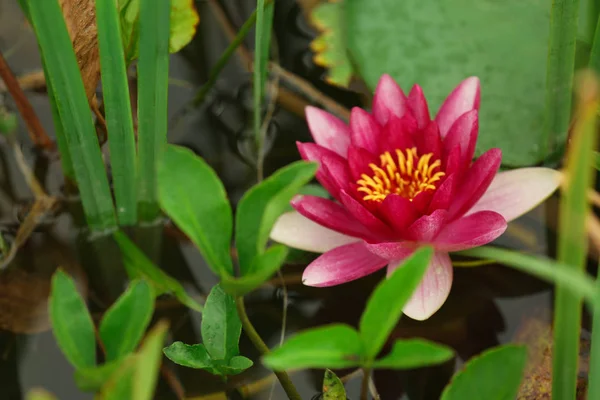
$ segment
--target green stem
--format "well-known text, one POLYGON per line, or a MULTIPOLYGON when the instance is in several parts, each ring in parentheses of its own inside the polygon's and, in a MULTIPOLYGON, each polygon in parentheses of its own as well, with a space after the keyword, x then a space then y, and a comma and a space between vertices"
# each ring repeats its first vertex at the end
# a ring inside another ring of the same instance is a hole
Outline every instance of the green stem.
POLYGON ((579 0, 553 0, 550 19, 550 32, 547 64, 545 114, 544 138, 540 150, 541 159, 545 159, 551 145, 554 147, 555 143, 548 143, 552 138, 561 137, 566 142, 571 113, 571 106, 578 19, 579 0))
POLYGON ((592 45, 589 62, 589 67, 593 69, 596 73, 600 74, 600 16, 598 19, 592 45))
MULTIPOLYGON (((243 297, 236 297, 236 307, 245 333, 250 339, 255 347, 260 352, 261 356, 270 353, 270 350, 257 332, 249 319, 245 309, 243 297)), ((290 400, 301 400, 301 397, 288 375, 285 371, 274 371, 274 372, 290 400)))
POLYGON ((594 282, 588 275, 562 263, 559 263, 549 259, 544 259, 523 254, 513 251, 487 246, 483 246, 459 252, 456 254, 472 257, 492 259, 519 270, 530 274, 540 279, 556 284, 560 283, 565 288, 571 292, 583 296, 590 304, 594 304, 596 294, 596 290, 594 282))
POLYGON ((363 368, 363 375, 361 387, 361 400, 368 400, 369 394, 369 378, 371 373, 371 369, 369 368, 363 368))
POLYGON ((592 333, 592 337, 590 355, 589 374, 587 398, 590 399, 600 398, 600 280, 596 279, 596 302, 593 308, 592 333))

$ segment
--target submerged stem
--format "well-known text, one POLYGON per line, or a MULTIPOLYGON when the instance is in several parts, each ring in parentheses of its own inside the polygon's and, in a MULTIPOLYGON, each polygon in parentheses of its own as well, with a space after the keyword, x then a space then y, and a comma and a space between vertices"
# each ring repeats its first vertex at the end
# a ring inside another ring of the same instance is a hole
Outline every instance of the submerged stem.
MULTIPOLYGON (((236 297, 235 301, 238 314, 242 323, 244 331, 260 354, 263 355, 270 353, 270 350, 255 329, 248 317, 245 308, 243 297, 236 297)), ((302 400, 297 390, 288 375, 285 371, 274 371, 274 372, 287 395, 290 400, 302 400)))
POLYGON ((360 399, 363 400, 368 400, 369 388, 369 378, 371 373, 371 369, 369 368, 363 368, 363 376, 361 386, 361 395, 360 399))

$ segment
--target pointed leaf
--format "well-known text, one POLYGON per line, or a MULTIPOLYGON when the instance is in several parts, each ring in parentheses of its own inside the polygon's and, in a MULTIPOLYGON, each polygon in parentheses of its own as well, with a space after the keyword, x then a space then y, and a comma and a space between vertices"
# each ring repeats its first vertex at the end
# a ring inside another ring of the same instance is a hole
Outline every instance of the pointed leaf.
POLYGON ((411 339, 409 340, 399 340, 395 342, 390 353, 378 360, 374 362, 373 367, 376 368, 402 369, 418 368, 426 366, 438 364, 446 361, 452 358, 454 354, 453 350, 445 346, 424 340, 420 339, 411 339))
POLYGON ((122 366, 126 359, 117 359, 98 366, 79 369, 75 371, 75 381, 79 389, 85 391, 96 391, 102 388, 122 366))
POLYGON ((178 341, 163 349, 165 356, 175 363, 189 368, 202 369, 212 368, 212 363, 211 358, 203 344, 188 345, 178 341))
POLYGON ((135 350, 144 333, 150 322, 153 313, 154 301, 154 296, 151 288, 147 282, 143 280, 131 282, 128 288, 106 312, 100 324, 99 331, 100 337, 104 345, 106 352, 106 360, 110 361, 118 359, 135 350))
POLYGON ((181 303, 194 310, 200 312, 202 311, 202 306, 186 293, 181 284, 152 263, 146 256, 126 235, 119 231, 113 234, 114 239, 119 245, 128 274, 131 279, 140 278, 146 279, 153 287, 156 295, 167 293, 172 293, 181 303))
POLYGON ((356 331, 348 325, 334 324, 305 331, 295 335, 288 340, 281 346, 263 358, 263 364, 271 369, 278 370, 310 368, 343 368, 360 366, 363 353, 363 347, 361 339, 356 331))
POLYGON ((225 291, 235 296, 242 296, 252 291, 261 285, 280 269, 286 259, 289 249, 283 245, 274 245, 268 249, 265 253, 256 255, 252 263, 247 275, 239 278, 230 277, 226 276, 222 278, 221 285, 225 291))
POLYGON ((234 298, 223 290, 219 285, 215 285, 212 289, 206 301, 202 317, 201 332, 204 345, 213 360, 223 360, 227 361, 239 354, 238 344, 241 333, 241 322, 238 315, 234 298))
POLYGON ((74 281, 59 268, 52 277, 52 288, 49 303, 49 311, 54 335, 59 346, 70 363, 77 369, 96 366, 96 349, 95 330, 92 319, 89 313, 85 302, 77 290, 74 281))
POLYGON ((493 400, 512 400, 516 398, 527 359, 527 351, 525 346, 506 345, 491 349, 474 358, 467 363, 462 371, 458 372, 453 378, 451 382, 445 389, 440 400, 488 399, 493 400))
POLYGON ((233 274, 233 267, 230 255, 230 247, 232 231, 232 214, 224 186, 212 168, 203 160, 188 149, 178 146, 168 145, 163 155, 159 168, 159 193, 161 206, 166 213, 199 249, 213 271, 220 276, 233 274))
POLYGON ((328 369, 326 369, 324 376, 322 391, 323 392, 322 399, 325 400, 346 400, 346 393, 344 385, 334 372, 328 369))
POLYGON ((402 313, 403 308, 420 282, 426 270, 433 253, 431 247, 423 247, 415 252, 412 256, 403 261, 401 267, 397 268, 391 276, 379 284, 371 295, 361 318, 359 328, 360 334, 365 346, 365 353, 368 358, 372 359, 379 353, 389 334, 396 325, 402 313))
POLYGON ((236 375, 244 371, 253 366, 253 361, 243 356, 234 356, 229 360, 229 364, 227 365, 220 366, 219 370, 220 369, 223 375, 236 375))
POLYGON ((238 204, 236 215, 236 223, 235 240, 238 253, 241 275, 246 275, 253 261, 257 254, 262 254, 269 239, 269 234, 277 218, 284 212, 290 201, 300 188, 313 178, 317 168, 317 164, 298 161, 281 169, 265 180, 247 191, 238 204))
POLYGON ((134 374, 133 391, 133 396, 132 400, 152 400, 158 378, 158 374, 162 359, 162 350, 165 336, 168 329, 168 323, 165 321, 159 321, 147 335, 137 355, 137 360, 134 374))

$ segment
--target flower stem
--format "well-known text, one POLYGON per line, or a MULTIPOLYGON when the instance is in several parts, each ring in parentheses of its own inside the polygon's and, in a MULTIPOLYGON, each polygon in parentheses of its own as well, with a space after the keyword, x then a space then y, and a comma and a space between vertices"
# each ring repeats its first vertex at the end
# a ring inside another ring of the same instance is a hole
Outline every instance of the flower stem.
MULTIPOLYGON (((270 350, 261 338, 255 329, 248 317, 245 308, 243 297, 236 297, 236 306, 244 331, 260 354, 263 355, 270 353, 270 350)), ((302 400, 297 390, 288 375, 285 371, 274 371, 274 372, 290 400, 302 400)))
POLYGON ((360 399, 363 400, 368 400, 369 388, 369 378, 371 373, 371 369, 369 368, 363 368, 363 375, 361 387, 361 395, 360 399))

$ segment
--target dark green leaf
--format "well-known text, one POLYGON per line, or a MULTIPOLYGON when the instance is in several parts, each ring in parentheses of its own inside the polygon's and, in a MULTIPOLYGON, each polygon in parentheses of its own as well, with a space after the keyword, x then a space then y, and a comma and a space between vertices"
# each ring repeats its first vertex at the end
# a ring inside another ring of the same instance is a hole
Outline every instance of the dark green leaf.
POLYGON ((106 360, 110 361, 118 359, 134 351, 142 337, 152 317, 154 304, 154 296, 151 288, 146 281, 142 280, 132 282, 129 287, 106 312, 99 326, 99 333, 106 351, 106 360))
POLYGON ((213 360, 230 360, 232 356, 237 356, 239 352, 238 344, 241 332, 241 322, 238 315, 234 298, 225 292, 219 285, 215 285, 212 289, 206 301, 202 317, 201 332, 204 345, 213 360))
POLYGON ((158 295, 165 293, 171 293, 183 304, 196 311, 202 312, 202 306, 186 293, 181 284, 152 263, 145 255, 126 235, 119 231, 112 234, 120 248, 127 271, 131 279, 140 278, 144 278, 152 285, 155 290, 155 294, 158 295))
POLYGON ((352 77, 353 70, 350 58, 348 57, 346 39, 347 39, 345 11, 345 1, 339 1, 337 2, 328 2, 320 4, 312 11, 311 18, 314 25, 322 32, 321 35, 311 42, 311 48, 316 53, 314 59, 315 63, 324 67, 328 68, 327 81, 332 84, 347 87, 352 77))
POLYGON ((229 361, 228 365, 219 366, 221 371, 224 375, 236 375, 244 371, 253 366, 253 361, 243 356, 234 356, 229 361))
POLYGON ((284 212, 290 201, 300 188, 313 178, 317 168, 317 164, 300 161, 291 164, 281 169, 265 180, 247 191, 238 204, 236 215, 236 228, 235 237, 239 260, 241 275, 246 275, 253 261, 257 254, 262 254, 268 241, 270 232, 277 218, 284 212))
POLYGON ((211 269, 220 276, 233 274, 233 269, 230 253, 232 226, 232 214, 224 186, 216 174, 208 164, 190 150, 179 146, 169 145, 164 153, 159 169, 159 182, 160 202, 164 211, 193 242, 198 247, 211 269))
POLYGON ((84 86, 71 41, 57 0, 45 1, 28 0, 28 7, 45 65, 46 81, 50 81, 62 124, 62 130, 66 136, 66 141, 73 164, 76 179, 88 226, 95 231, 105 231, 116 226, 115 211, 106 173, 84 86))
POLYGON ((487 351, 469 361, 463 370, 457 373, 442 394, 441 400, 463 400, 467 399, 512 400, 516 399, 527 357, 527 351, 525 346, 505 345, 487 351))
POLYGON ((96 391, 103 387, 121 367, 125 360, 123 359, 119 359, 97 366, 79 369, 75 371, 75 381, 79 389, 85 391, 96 391))
POLYGON ((282 245, 274 245, 268 249, 265 253, 257 255, 254 260, 247 275, 239 278, 224 276, 221 281, 221 286, 229 293, 235 296, 242 296, 252 291, 261 285, 273 275, 283 264, 286 259, 288 252, 288 248, 282 245))
POLYGON ((357 332, 349 326, 340 324, 334 324, 321 327, 302 332, 292 337, 281 346, 263 358, 264 365, 275 370, 310 368, 347 368, 361 365, 362 357, 364 353, 362 341, 357 332))
POLYGON ((165 356, 175 363, 186 367, 200 369, 211 369, 213 364, 211 358, 203 344, 199 344, 189 345, 178 341, 163 349, 165 356))
POLYGON ((326 369, 324 376, 322 390, 323 393, 322 398, 324 400, 346 400, 346 393, 344 385, 334 372, 328 369, 326 369))
MULTIPOLYGON (((482 89, 480 120, 480 131, 477 147, 478 155, 493 147, 500 147, 503 151, 503 163, 507 165, 530 165, 539 161, 543 132, 546 74, 551 2, 514 0, 494 1, 466 0, 439 0, 435 1, 409 0, 346 0, 348 44, 352 58, 368 85, 373 89, 383 73, 390 73, 407 92, 414 83, 421 85, 426 95, 433 115, 453 88, 466 77, 474 75, 481 79, 482 89)), ((563 131, 556 131, 551 141, 565 136, 563 131)))
POLYGON ((433 253, 431 247, 423 247, 415 252, 412 256, 402 262, 402 266, 396 269, 390 277, 379 284, 371 295, 360 320, 359 331, 365 346, 365 355, 372 360, 379 352, 384 344, 389 334, 396 325, 402 313, 402 309, 421 281, 433 253))
POLYGON ((153 329, 148 334, 144 340, 137 355, 137 360, 134 374, 133 391, 133 396, 132 400, 152 400, 158 378, 159 369, 161 364, 164 339, 168 329, 168 323, 164 320, 155 325, 153 329))
POLYGON ((83 299, 77 290, 74 281, 66 273, 59 269, 55 273, 52 279, 52 288, 49 301, 49 311, 54 335, 62 351, 73 366, 77 369, 92 367, 96 365, 96 342, 93 322, 83 299))
POLYGON ((408 340, 399 340, 395 342, 390 353, 373 363, 373 368, 407 369, 416 368, 442 363, 452 358, 454 354, 453 350, 445 346, 420 339, 412 339, 408 340))

